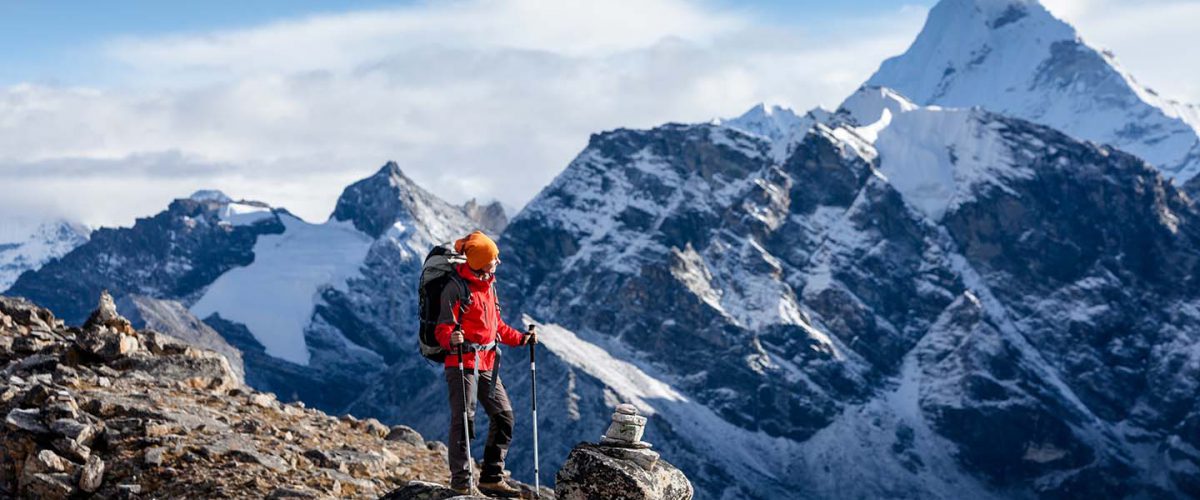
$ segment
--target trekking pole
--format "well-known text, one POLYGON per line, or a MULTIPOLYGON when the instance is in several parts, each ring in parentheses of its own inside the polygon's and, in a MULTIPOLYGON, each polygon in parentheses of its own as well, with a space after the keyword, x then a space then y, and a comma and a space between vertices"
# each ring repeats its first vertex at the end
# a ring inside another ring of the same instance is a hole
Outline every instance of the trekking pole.
MULTIPOLYGON (((538 453, 538 422, 537 409, 536 386, 536 352, 534 343, 530 343, 529 347, 530 351, 531 387, 531 393, 533 433, 534 458, 535 498, 540 499, 539 456, 538 453)), ((536 332, 536 325, 531 324, 527 326, 531 334, 536 332)))
POLYGON ((471 445, 469 425, 469 403, 470 399, 468 395, 466 377, 463 358, 463 344, 459 343, 457 347, 458 355, 458 367, 460 371, 464 404, 462 417, 463 421, 463 437, 467 460, 467 467, 469 476, 469 487, 468 492, 473 492, 475 489, 473 467, 473 459, 471 455, 471 445))

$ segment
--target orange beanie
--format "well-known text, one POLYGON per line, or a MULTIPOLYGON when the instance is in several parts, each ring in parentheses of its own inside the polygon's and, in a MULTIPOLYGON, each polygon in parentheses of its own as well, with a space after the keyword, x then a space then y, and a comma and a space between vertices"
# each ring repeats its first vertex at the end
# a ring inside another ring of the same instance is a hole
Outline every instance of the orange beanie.
POLYGON ((467 256, 467 264, 474 270, 480 270, 486 267, 494 260, 498 257, 499 251, 495 242, 480 231, 474 231, 465 237, 456 241, 454 250, 467 256))

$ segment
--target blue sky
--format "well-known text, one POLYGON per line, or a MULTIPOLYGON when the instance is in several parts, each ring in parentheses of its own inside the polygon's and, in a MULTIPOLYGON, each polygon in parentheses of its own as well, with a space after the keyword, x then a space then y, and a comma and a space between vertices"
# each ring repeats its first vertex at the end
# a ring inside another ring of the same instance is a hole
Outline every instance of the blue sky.
MULTIPOLYGON (((18 217, 62 216, 94 225, 127 225, 200 188, 217 188, 236 198, 264 200, 317 222, 327 217, 341 189, 393 159, 416 181, 451 202, 498 199, 511 208, 520 207, 563 169, 597 131, 736 116, 760 101, 804 111, 816 106, 835 107, 888 57, 904 51, 920 29, 932 0, 875 0, 772 2, 658 0, 552 1, 535 0, 424 2, 265 0, 230 2, 0 0, 0 147, 0 184, 22 186, 0 198, 0 222, 18 217)), ((1181 48, 1200 46, 1200 2, 1193 0, 1042 0, 1052 12, 1077 26, 1089 44, 1113 49, 1128 70, 1164 95, 1200 103, 1200 65, 1180 63, 1181 48)))
POLYGON ((362 9, 375 9, 397 4, 393 2, 362 0, 325 1, 307 0, 268 0, 240 1, 218 0, 203 2, 131 0, 104 2, 57 0, 0 0, 0 46, 17 49, 0 51, 0 83, 31 81, 79 83, 95 80, 84 68, 99 69, 87 58, 97 45, 115 37, 128 36, 148 36, 190 32, 197 33, 216 29, 245 28, 280 19, 362 9))
MULTIPOLYGON (((373 0, 280 0, 181 2, 173 1, 123 0, 102 2, 57 0, 0 0, 0 46, 17 49, 0 51, 0 83, 39 82, 55 84, 104 83, 112 79, 119 69, 96 63, 94 49, 108 41, 119 37, 199 33, 215 30, 248 28, 275 21, 353 11, 385 9, 413 5, 419 3, 373 0)), ((931 1, 860 0, 739 2, 726 1, 707 3, 733 9, 752 12, 771 22, 779 24, 803 23, 814 29, 836 25, 837 20, 907 5, 927 7, 931 1), (810 22, 819 19, 829 22, 810 22)))

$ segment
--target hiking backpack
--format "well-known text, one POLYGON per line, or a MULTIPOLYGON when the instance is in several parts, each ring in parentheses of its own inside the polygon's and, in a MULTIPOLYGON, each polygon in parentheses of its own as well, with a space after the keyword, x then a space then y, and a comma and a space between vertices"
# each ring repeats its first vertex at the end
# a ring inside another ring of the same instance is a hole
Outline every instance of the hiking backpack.
POLYGON ((453 286, 458 288, 460 295, 459 318, 470 304, 471 296, 467 283, 457 274, 456 265, 467 262, 465 256, 453 250, 453 244, 447 243, 434 247, 425 258, 418 285, 419 311, 420 326, 419 331, 419 345, 421 354, 426 358, 438 362, 443 362, 449 353, 437 341, 435 331, 441 312, 441 296, 446 286, 453 286))

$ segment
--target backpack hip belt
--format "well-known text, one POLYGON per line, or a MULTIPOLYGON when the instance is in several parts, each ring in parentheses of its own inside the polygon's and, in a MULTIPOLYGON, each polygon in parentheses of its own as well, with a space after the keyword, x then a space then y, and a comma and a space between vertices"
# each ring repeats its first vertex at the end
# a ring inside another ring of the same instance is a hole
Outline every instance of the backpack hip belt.
MULTIPOLYGON (((473 353, 491 350, 495 352, 495 357, 492 370, 492 381, 489 390, 489 397, 494 399, 497 387, 500 383, 500 378, 499 371, 502 355, 502 350, 498 348, 499 344, 498 340, 494 340, 488 344, 478 344, 470 342, 463 342, 464 353, 469 352, 473 353)), ((478 364, 477 358, 472 364, 473 374, 475 377, 476 383, 480 383, 478 364)))

